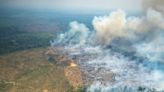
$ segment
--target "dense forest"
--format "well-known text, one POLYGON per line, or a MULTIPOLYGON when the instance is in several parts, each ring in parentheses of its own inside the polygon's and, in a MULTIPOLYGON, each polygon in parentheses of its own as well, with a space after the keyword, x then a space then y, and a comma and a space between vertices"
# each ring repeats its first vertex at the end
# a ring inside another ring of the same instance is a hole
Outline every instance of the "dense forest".
POLYGON ((1 28, 0 33, 0 46, 1 46, 0 50, 0 54, 9 53, 15 51, 23 50, 33 48, 41 47, 45 47, 49 46, 49 41, 54 39, 55 36, 53 32, 31 32, 21 31, 15 27, 10 27, 8 28, 1 28))

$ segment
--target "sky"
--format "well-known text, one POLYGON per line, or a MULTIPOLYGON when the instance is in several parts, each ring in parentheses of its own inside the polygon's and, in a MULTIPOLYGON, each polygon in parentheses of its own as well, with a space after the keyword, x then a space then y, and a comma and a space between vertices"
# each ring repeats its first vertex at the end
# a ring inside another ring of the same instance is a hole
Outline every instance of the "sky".
POLYGON ((28 7, 31 8, 47 8, 51 9, 66 10, 110 10, 117 9, 132 10, 132 11, 136 10, 140 10, 141 8, 141 1, 143 0, 0 0, 0 5, 8 6, 12 6, 28 8, 28 7))

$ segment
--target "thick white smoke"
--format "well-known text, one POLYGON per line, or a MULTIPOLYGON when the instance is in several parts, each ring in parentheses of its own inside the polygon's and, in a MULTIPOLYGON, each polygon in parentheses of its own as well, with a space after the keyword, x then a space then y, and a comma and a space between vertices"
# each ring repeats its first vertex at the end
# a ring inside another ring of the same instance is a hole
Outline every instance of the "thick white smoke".
POLYGON ((94 28, 96 31, 96 35, 98 40, 100 40, 100 43, 109 44, 113 39, 121 37, 124 38, 135 37, 141 38, 138 36, 146 34, 150 33, 148 34, 154 33, 149 31, 156 31, 160 29, 164 30, 164 19, 161 13, 152 9, 149 9, 146 16, 136 17, 133 16, 127 17, 125 12, 121 10, 116 11, 111 13, 109 16, 105 16, 95 17, 93 20, 93 24, 94 28), (138 34, 140 35, 137 35, 138 34))
POLYGON ((116 76, 116 82, 107 86, 100 86, 102 83, 95 84, 91 85, 89 90, 93 91, 95 86, 97 85, 103 88, 101 91, 104 92, 109 92, 106 90, 110 90, 116 87, 127 86, 140 86, 151 88, 154 88, 158 90, 164 90, 164 80, 163 69, 157 69, 159 63, 164 65, 164 18, 163 14, 155 10, 150 8, 145 15, 139 16, 127 16, 123 10, 118 10, 113 12, 108 16, 104 16, 94 17, 92 22, 94 31, 91 30, 84 24, 74 21, 70 23, 70 30, 67 32, 59 35, 58 40, 53 42, 52 45, 62 45, 68 48, 79 48, 79 49, 89 53, 91 52, 93 53, 95 52, 98 56, 92 60, 88 61, 89 62, 85 64, 96 64, 98 65, 105 64, 103 67, 112 71, 116 76), (95 51, 89 51, 93 49, 95 51))
POLYGON ((99 17, 95 17, 93 20, 93 26, 96 31, 96 35, 97 39, 99 42, 99 43, 104 45, 109 44, 112 40, 113 38, 118 37, 123 37, 127 35, 126 31, 124 31, 126 22, 126 17, 125 19, 126 15, 125 12, 121 11, 123 10, 119 10, 115 12, 113 12, 108 16, 99 17))

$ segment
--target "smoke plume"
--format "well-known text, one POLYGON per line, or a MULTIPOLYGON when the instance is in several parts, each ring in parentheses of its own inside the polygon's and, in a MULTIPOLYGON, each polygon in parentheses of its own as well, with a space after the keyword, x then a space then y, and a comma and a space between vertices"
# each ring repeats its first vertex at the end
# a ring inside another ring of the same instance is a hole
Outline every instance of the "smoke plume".
MULTIPOLYGON (((160 91, 164 89, 164 74, 163 76, 164 56, 164 16, 160 9, 162 7, 156 7, 155 4, 149 3, 143 5, 144 7, 153 6, 146 9, 146 14, 139 16, 128 16, 123 10, 119 10, 112 12, 107 16, 95 16, 92 22, 94 30, 88 28, 85 24, 79 23, 76 21, 74 21, 69 24, 70 30, 65 33, 60 34, 57 40, 52 41, 52 46, 57 45, 61 45, 69 49, 72 48, 76 48, 84 51, 90 53, 96 53, 97 57, 92 60, 90 60, 85 64, 92 65, 98 65, 93 67, 99 68, 103 66, 103 68, 111 70, 116 75, 115 80, 116 82, 112 84, 105 86, 101 85, 100 81, 94 80, 98 83, 94 83, 88 90, 92 92, 99 86, 102 92, 113 92, 114 88, 129 87, 134 88, 135 86, 139 87, 141 86, 149 88, 155 88, 160 91)), ((160 2, 160 0, 157 0, 156 4, 160 2)), ((116 92, 119 90, 122 90, 117 88, 116 92)), ((132 89, 127 89, 132 91, 132 89)))
POLYGON ((96 17, 93 19, 93 24, 94 28, 96 31, 97 40, 100 40, 100 43, 106 44, 106 45, 111 43, 113 39, 118 38, 131 38, 136 37, 136 39, 138 39, 143 36, 154 34, 154 31, 163 30, 164 28, 164 21, 163 17, 161 13, 152 9, 149 9, 146 16, 136 17, 126 17, 126 13, 125 12, 120 10, 113 12, 108 16, 104 16, 96 17))

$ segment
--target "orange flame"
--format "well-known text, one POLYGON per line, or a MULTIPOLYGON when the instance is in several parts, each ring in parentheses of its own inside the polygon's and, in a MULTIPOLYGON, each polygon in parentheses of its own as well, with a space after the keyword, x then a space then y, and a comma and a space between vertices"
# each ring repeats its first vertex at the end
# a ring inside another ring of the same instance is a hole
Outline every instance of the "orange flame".
POLYGON ((70 67, 76 67, 78 65, 73 62, 71 62, 70 65, 70 67))

